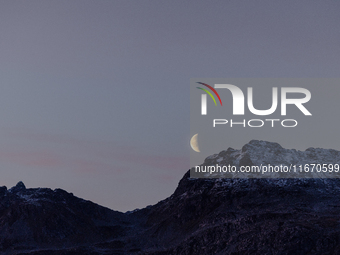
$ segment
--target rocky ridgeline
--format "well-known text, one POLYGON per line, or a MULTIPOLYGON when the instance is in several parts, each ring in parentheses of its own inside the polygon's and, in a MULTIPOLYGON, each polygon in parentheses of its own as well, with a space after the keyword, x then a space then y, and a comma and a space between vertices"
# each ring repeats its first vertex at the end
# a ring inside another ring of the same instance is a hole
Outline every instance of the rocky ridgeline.
POLYGON ((201 177, 220 178, 340 178, 340 152, 332 149, 313 148, 309 148, 304 151, 300 151, 293 149, 286 149, 277 143, 255 140, 253 140, 243 146, 239 151, 232 148, 222 151, 220 153, 212 155, 206 158, 203 164, 200 166, 207 170, 207 166, 234 166, 237 171, 233 172, 229 171, 225 172, 201 173, 197 174, 194 167, 191 170, 192 176, 199 178, 201 177), (240 172, 240 166, 257 166, 257 168, 252 168, 260 172, 240 172), (274 166, 285 166, 284 171, 280 168, 275 168, 279 171, 270 171, 267 165, 274 166), (259 170, 267 167, 265 173, 259 170), (327 165, 327 171, 323 166, 327 165), (328 166, 332 167, 334 169, 328 169, 328 166))
POLYGON ((72 194, 60 189, 53 190, 46 188, 26 189, 24 183, 20 182, 8 191, 6 187, 0 187, 0 254, 36 254, 53 254, 53 250, 58 251, 61 249, 73 249, 74 246, 87 245, 100 242, 118 236, 124 236, 125 231, 128 227, 129 223, 124 220, 124 213, 113 211, 109 209, 76 197, 72 194))
MULTIPOLYGON (((338 178, 279 179, 191 179, 189 170, 181 180, 173 195, 155 205, 123 214, 100 206, 76 197, 60 189, 27 189, 22 182, 8 191, 5 187, 0 188, 0 232, 1 254, 149 254, 299 254, 340 254, 340 182, 338 178)), ((330 162, 338 162, 339 152, 334 150, 308 149, 304 152, 284 149, 279 144, 260 141, 251 141, 240 150, 229 149, 206 159, 205 163, 217 162, 221 164, 239 160, 239 165, 246 156, 249 164, 268 163, 273 164, 307 162, 312 158, 323 163, 330 162)))

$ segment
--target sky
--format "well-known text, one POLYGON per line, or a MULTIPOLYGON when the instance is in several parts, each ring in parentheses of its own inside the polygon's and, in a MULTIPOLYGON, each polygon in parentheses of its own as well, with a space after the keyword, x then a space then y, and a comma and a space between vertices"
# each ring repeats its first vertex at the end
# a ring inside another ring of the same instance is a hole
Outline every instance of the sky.
MULTIPOLYGON (((156 203, 172 194, 183 175, 190 167, 189 159, 190 149, 190 78, 287 78, 339 78, 340 50, 340 38, 338 26, 340 22, 340 1, 321 1, 199 1, 142 1, 36 0, 27 1, 7 0, 0 2, 0 163, 1 185, 12 186, 22 180, 28 188, 39 187, 62 188, 78 196, 115 210, 126 211, 156 203)), ((235 147, 242 148, 243 142, 235 147)))

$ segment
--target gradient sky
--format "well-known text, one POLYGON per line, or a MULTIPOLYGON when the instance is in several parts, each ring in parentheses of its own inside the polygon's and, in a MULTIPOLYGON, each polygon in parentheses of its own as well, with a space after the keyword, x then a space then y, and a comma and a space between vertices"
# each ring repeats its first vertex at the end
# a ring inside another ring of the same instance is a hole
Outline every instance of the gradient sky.
POLYGON ((147 206, 167 197, 173 192, 182 176, 189 168, 189 86, 190 78, 199 77, 225 78, 284 77, 339 77, 340 57, 340 1, 335 1, 177 1, 119 1, 57 0, 53 1, 37 0, 26 1, 7 0, 0 2, 0 161, 1 185, 12 186, 21 180, 29 187, 62 188, 79 196, 116 210, 124 211, 147 206))

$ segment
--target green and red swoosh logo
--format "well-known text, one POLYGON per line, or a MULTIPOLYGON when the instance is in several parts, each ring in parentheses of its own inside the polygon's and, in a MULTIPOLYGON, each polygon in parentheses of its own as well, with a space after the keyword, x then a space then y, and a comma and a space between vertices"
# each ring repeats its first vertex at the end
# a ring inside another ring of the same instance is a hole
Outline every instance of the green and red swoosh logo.
MULTIPOLYGON (((222 102, 220 97, 216 90, 214 88, 207 84, 199 82, 196 83, 198 83, 205 86, 211 90, 218 98, 221 105, 222 107, 222 102)), ((213 100, 216 106, 217 106, 217 105, 216 101, 214 97, 211 93, 211 92, 206 89, 199 87, 197 87, 197 88, 202 90, 206 92, 213 100)))

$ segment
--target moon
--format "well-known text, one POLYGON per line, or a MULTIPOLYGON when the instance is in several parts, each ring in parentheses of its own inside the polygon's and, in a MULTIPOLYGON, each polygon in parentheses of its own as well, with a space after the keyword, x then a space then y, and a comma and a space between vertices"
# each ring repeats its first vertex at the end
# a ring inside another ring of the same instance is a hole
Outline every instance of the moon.
POLYGON ((197 139, 198 135, 198 133, 196 134, 191 138, 190 143, 192 149, 197 152, 200 152, 197 139))

